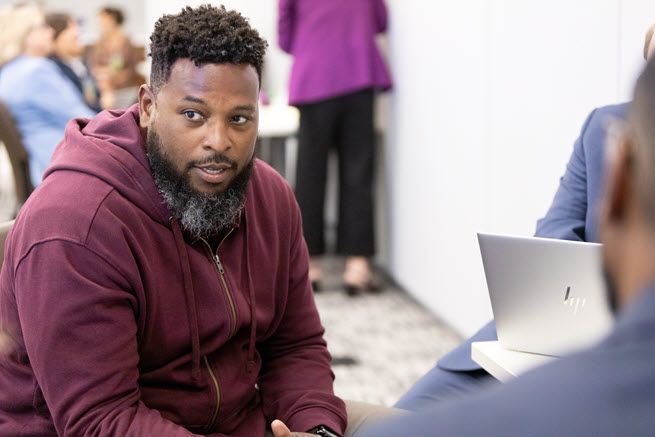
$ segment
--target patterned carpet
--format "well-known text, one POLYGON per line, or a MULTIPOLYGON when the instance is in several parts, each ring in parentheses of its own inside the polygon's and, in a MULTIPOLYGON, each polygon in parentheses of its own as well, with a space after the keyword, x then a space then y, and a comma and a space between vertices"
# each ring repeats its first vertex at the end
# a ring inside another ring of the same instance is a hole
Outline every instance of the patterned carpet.
POLYGON ((340 273, 343 264, 335 259, 330 259, 325 263, 327 276, 324 282, 324 291, 316 294, 316 300, 326 332, 329 350, 337 361, 334 366, 336 394, 343 398, 363 401, 390 406, 420 377, 434 365, 437 359, 462 341, 455 333, 431 313, 418 304, 404 292, 388 285, 382 293, 348 297, 341 288, 340 273), (355 364, 339 364, 343 357, 354 358, 355 364))

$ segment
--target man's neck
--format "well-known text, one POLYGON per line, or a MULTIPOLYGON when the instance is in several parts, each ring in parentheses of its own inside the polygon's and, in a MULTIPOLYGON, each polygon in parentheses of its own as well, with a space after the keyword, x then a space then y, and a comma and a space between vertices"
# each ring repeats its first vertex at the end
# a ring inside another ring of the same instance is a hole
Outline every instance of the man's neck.
POLYGON ((617 278, 617 284, 620 290, 620 303, 623 308, 633 302, 647 287, 655 282, 655 263, 651 260, 655 260, 655 235, 647 231, 643 232, 635 232, 629 238, 632 244, 626 245, 626 252, 622 254, 623 262, 621 278, 617 278))

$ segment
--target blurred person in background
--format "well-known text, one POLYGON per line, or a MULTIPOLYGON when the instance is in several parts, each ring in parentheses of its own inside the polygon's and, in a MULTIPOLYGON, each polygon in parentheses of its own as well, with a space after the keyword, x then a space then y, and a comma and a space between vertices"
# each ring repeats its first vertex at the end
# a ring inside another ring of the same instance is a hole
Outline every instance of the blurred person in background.
POLYGON ((325 252, 324 229, 324 209, 328 155, 331 149, 338 153, 339 169, 339 194, 337 240, 336 253, 347 256, 343 275, 344 287, 350 295, 379 287, 371 269, 370 259, 375 253, 373 216, 373 174, 375 158, 374 101, 375 90, 388 90, 391 86, 390 76, 376 45, 375 36, 387 29, 387 11, 383 0, 335 0, 320 2, 309 0, 279 0, 278 38, 280 47, 294 57, 289 90, 289 103, 300 108, 299 144, 296 181, 296 195, 302 212, 304 233, 311 257, 309 274, 316 291, 320 288, 323 275, 319 259, 325 252))
POLYGON ((96 111, 91 110, 73 84, 47 56, 51 53, 53 46, 53 30, 46 24, 42 11, 34 5, 27 5, 5 7, 0 12, 0 98, 8 107, 14 118, 29 156, 30 178, 34 186, 39 184, 56 146, 63 137, 65 125, 70 119, 78 117, 93 117, 96 111))
POLYGON ((138 87, 143 81, 135 69, 138 62, 134 46, 122 28, 125 18, 124 13, 116 7, 103 7, 98 14, 99 39, 90 49, 88 60, 92 72, 97 81, 102 93, 109 93, 114 96, 114 100, 106 102, 107 105, 115 107, 124 107, 136 102, 138 87))
POLYGON ((65 76, 70 79, 81 94, 90 108, 98 112, 101 110, 101 97, 95 80, 87 67, 81 58, 82 52, 82 47, 79 41, 79 27, 77 23, 70 15, 63 13, 48 13, 45 18, 47 25, 53 29, 54 35, 54 48, 49 58, 55 62, 65 76))

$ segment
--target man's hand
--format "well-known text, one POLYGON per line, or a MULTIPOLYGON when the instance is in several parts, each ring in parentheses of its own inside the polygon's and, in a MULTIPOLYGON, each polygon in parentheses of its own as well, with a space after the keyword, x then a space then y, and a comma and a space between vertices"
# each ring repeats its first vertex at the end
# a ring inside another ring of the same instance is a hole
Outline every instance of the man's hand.
POLYGON ((13 348, 14 349, 12 340, 6 332, 0 330, 0 357, 9 355, 13 352, 13 348))
POLYGON ((301 432, 291 432, 287 426, 283 422, 279 420, 274 420, 271 425, 271 429, 274 437, 304 437, 302 436, 311 437, 316 437, 312 434, 301 432))

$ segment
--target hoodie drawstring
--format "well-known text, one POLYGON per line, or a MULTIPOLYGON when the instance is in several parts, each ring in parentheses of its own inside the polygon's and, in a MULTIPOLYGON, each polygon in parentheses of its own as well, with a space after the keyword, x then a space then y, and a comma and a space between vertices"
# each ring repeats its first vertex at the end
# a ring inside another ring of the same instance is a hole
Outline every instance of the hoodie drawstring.
POLYGON ((249 292, 251 322, 248 349, 248 360, 246 364, 246 370, 248 374, 252 373, 255 369, 256 364, 255 361, 256 339, 257 331, 256 304, 256 297, 252 278, 250 254, 248 237, 247 220, 245 221, 246 229, 244 233, 245 253, 245 267, 247 278, 247 284, 249 292))
POLYGON ((192 369, 191 374, 194 382, 199 382, 201 376, 200 363, 200 348, 198 318, 196 304, 188 255, 184 238, 179 224, 177 220, 171 218, 171 223, 180 260, 180 267, 182 271, 187 312, 188 322, 190 326, 190 331, 192 351, 192 369))

